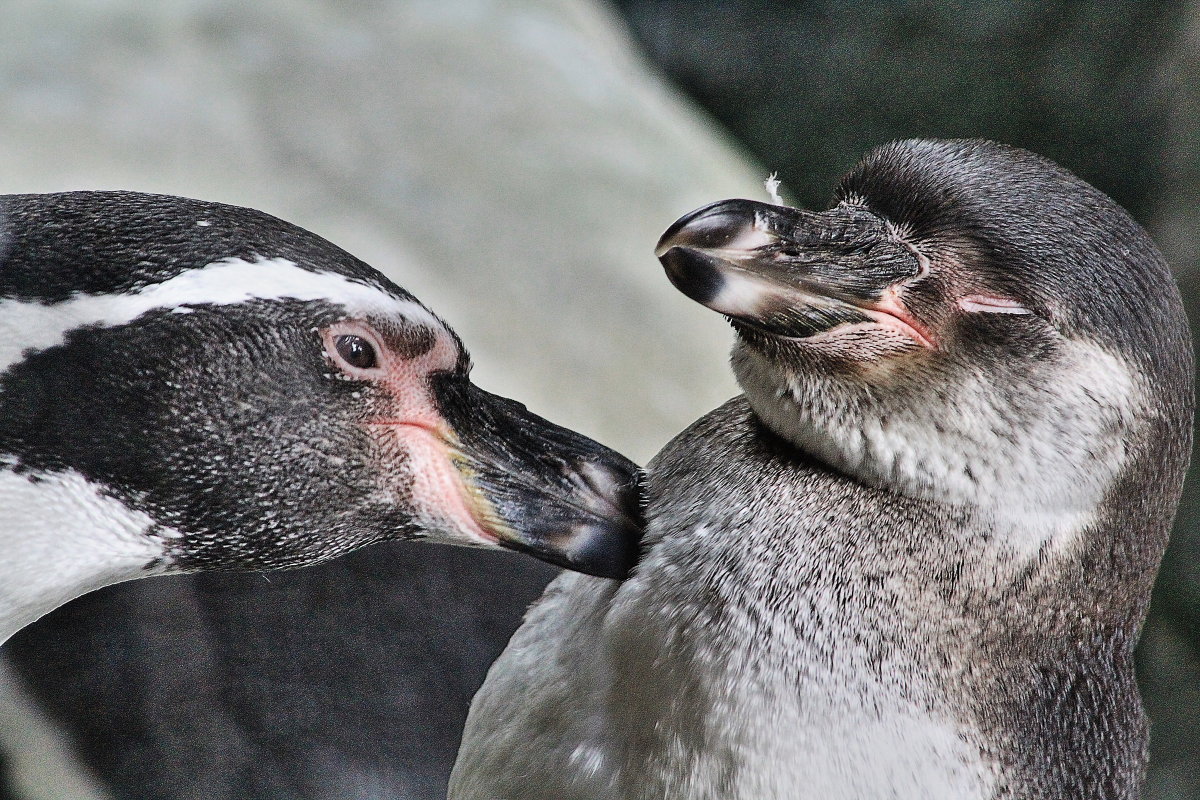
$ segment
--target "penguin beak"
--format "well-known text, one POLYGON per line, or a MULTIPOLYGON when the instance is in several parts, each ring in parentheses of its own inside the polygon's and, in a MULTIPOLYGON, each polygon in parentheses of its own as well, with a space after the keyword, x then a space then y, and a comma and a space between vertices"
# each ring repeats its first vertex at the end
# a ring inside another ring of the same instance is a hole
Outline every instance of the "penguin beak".
POLYGON ((582 435, 550 423, 514 401, 481 390, 461 375, 444 374, 432 377, 433 393, 439 409, 453 436, 448 448, 474 520, 501 547, 527 553, 552 564, 600 577, 625 578, 636 561, 642 532, 638 493, 638 468, 632 461, 582 435))
POLYGON ((663 234, 655 251, 672 283, 688 297, 729 317, 734 322, 776 337, 806 338, 842 325, 873 323, 899 329, 923 346, 932 346, 929 336, 899 301, 894 287, 920 274, 922 267, 916 252, 890 242, 883 219, 864 209, 842 206, 820 213, 740 199, 715 202, 680 218, 663 234))

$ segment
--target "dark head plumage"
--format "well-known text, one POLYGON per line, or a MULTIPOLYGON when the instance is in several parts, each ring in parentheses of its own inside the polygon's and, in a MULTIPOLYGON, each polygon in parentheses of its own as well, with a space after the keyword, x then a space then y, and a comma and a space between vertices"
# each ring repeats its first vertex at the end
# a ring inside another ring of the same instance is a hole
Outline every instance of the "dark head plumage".
POLYGON ((996 290, 1049 317, 1061 330, 1076 330, 1098 341, 1111 340, 1163 379, 1182 376, 1181 335, 1186 333, 1180 302, 1169 267, 1141 226, 1105 194, 1050 160, 1024 150, 984 140, 905 140, 884 145, 868 153, 839 184, 835 200, 867 207, 916 240, 950 252, 963 248, 972 258, 970 268, 996 290))
POLYGON ((1178 475, 1186 457, 1191 405, 1192 360, 1185 315, 1168 267, 1143 229, 1104 194, 1042 157, 994 142, 909 140, 884 145, 868 154, 842 181, 830 210, 811 212, 743 200, 719 202, 684 217, 666 232, 658 250, 673 281, 687 294, 701 284, 704 303, 730 317, 739 333, 734 365, 757 411, 775 431, 859 478, 923 496, 965 502, 1010 480, 1046 486, 1073 472, 1072 486, 1094 483, 1089 499, 1050 492, 1037 501, 1017 492, 1036 507, 1090 506, 1110 480, 1093 477, 1144 446, 1178 475), (1058 419, 1086 421, 1074 428, 1058 419))
MULTIPOLYGON (((121 191, 0 197, 4 250, 0 273, 0 537, 11 552, 37 553, 50 571, 56 558, 98 563, 96 575, 72 578, 75 591, 155 570, 270 569, 311 564, 387 538, 426 538, 523 550, 561 565, 617 577, 627 572, 636 551, 632 464, 587 438, 548 423, 518 404, 489 394, 469 382, 470 359, 457 335, 414 297, 353 256, 312 233, 257 211, 188 199, 121 191), (118 537, 118 559, 105 535, 118 537)), ((45 611, 32 583, 26 600, 45 611)))

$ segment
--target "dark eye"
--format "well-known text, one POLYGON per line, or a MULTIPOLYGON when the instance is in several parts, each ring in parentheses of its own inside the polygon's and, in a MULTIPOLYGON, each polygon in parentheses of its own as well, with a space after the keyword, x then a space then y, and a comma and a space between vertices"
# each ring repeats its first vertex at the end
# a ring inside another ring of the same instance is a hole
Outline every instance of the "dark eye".
POLYGON ((339 336, 334 340, 334 345, 339 356, 348 364, 358 369, 369 369, 378 366, 377 356, 373 345, 362 337, 348 334, 339 336))

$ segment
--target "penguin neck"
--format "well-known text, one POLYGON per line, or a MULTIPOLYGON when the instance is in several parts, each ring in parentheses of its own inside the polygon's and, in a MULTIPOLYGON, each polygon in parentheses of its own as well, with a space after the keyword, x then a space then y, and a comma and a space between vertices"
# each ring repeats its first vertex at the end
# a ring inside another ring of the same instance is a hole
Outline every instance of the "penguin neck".
MULTIPOLYGON (((985 629, 1036 593, 1045 618, 1024 620, 1029 625, 1059 625, 1064 620, 1088 620, 1088 589, 1057 590, 1080 577, 1058 567, 1077 558, 1075 550, 1046 549, 1033 562, 1023 556, 1012 523, 973 506, 924 500, 862 483, 766 433, 745 398, 738 398, 713 412, 667 446, 647 468, 648 521, 644 555, 635 576, 621 586, 623 595, 640 598, 628 606, 643 614, 647 606, 691 611, 659 615, 671 625, 704 616, 703 635, 720 637, 742 667, 747 653, 774 650, 785 664, 798 652, 809 652, 810 672, 848 660, 859 647, 876 658, 883 647, 899 657, 935 651, 945 657, 978 644, 985 629), (767 634, 775 628, 760 621, 778 622, 778 637, 767 634), (789 631, 801 629, 805 634, 798 640, 789 631)), ((1103 530, 1093 527, 1084 543, 1107 541, 1103 530)), ((1116 525, 1107 515, 1099 515, 1097 525, 1116 525)))
MULTIPOLYGON (((583 647, 587 662, 567 666, 587 697, 590 679, 621 686, 620 701, 605 705, 609 728, 629 739, 657 743, 636 755, 651 767, 637 773, 639 779, 722 773, 726 753, 738 752, 738 764, 775 787, 795 786, 794 764, 807 764, 816 795, 846 798, 845 764, 856 776, 857 796, 887 796, 893 774, 909 775, 913 787, 902 796, 970 798, 990 796, 988 768, 979 758, 978 734, 953 706, 971 687, 938 685, 935 664, 965 671, 985 621, 972 618, 977 605, 994 606, 1003 590, 977 551, 978 540, 995 538, 972 524, 972 510, 913 498, 863 484, 767 434, 742 397, 708 415, 666 447, 647 468, 648 522, 644 555, 633 577, 618 587, 597 633, 613 656, 609 662, 583 647), (667 742, 697 742, 693 761, 676 757, 667 742)), ((567 593, 562 604, 587 608, 577 593, 567 593)), ((763 796, 756 790, 720 792, 729 797, 763 796)), ((530 634, 547 641, 552 636, 543 629, 530 634)))
POLYGON ((74 471, 26 474, 9 466, 0 468, 0 605, 0 643, 30 623, 76 597, 103 586, 168 571, 168 542, 179 534, 160 525, 144 513, 126 506, 74 471))
POLYGON ((1106 496, 1134 455, 1130 443, 1138 443, 1147 431, 1145 396, 1139 377, 1117 358, 1090 343, 1063 341, 1055 361, 1012 381, 980 371, 959 373, 940 387, 931 402, 929 386, 881 387, 811 371, 786 369, 746 347, 735 348, 733 364, 753 411, 770 430, 806 454, 865 485, 971 512, 976 527, 994 529, 997 543, 1022 559, 1035 556, 1045 545, 1062 545, 1094 523, 1106 496))

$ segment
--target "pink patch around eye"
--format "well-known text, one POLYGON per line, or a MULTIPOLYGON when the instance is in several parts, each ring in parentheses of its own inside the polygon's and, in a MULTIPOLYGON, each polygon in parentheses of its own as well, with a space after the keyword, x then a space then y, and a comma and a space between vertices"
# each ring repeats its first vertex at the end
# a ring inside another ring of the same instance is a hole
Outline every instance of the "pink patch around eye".
POLYGON ((995 313, 1021 315, 1030 314, 1030 311, 1015 301, 1008 298, 979 294, 963 296, 958 302, 959 307, 964 311, 971 313, 995 313))
POLYGON ((399 502, 410 506, 425 523, 460 543, 497 547, 498 534, 486 524, 488 509, 471 493, 456 463, 456 435, 445 420, 431 391, 430 374, 454 370, 460 353, 451 336, 442 330, 430 329, 435 339, 429 350, 410 358, 388 346, 387 340, 365 321, 349 319, 334 323, 321 331, 329 362, 346 377, 375 384, 375 404, 369 413, 379 413, 364 423, 380 446, 382 480, 395 488, 399 502), (362 369, 346 362, 337 350, 337 339, 342 336, 358 336, 375 349, 378 365, 362 369))

